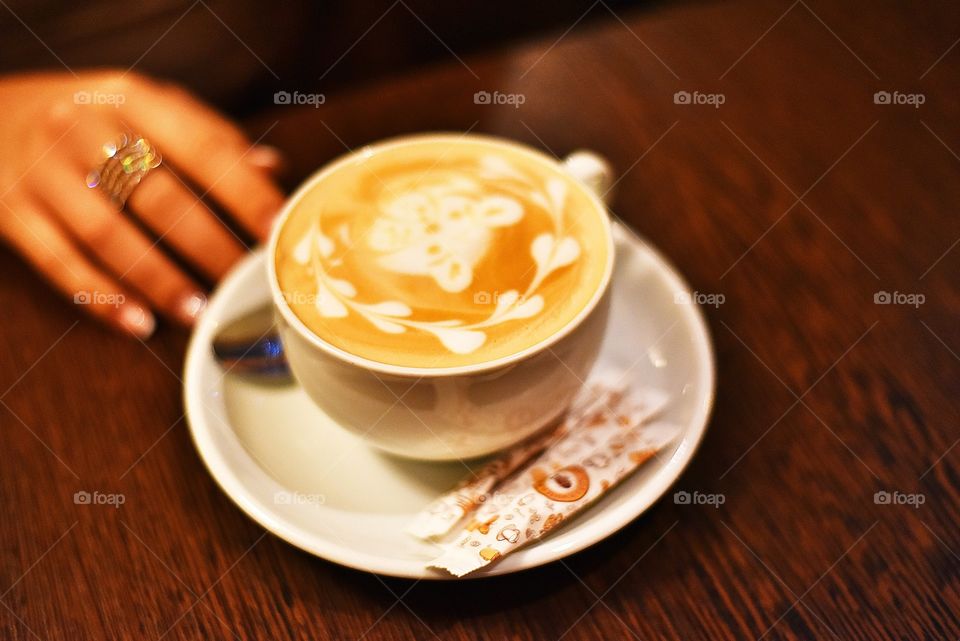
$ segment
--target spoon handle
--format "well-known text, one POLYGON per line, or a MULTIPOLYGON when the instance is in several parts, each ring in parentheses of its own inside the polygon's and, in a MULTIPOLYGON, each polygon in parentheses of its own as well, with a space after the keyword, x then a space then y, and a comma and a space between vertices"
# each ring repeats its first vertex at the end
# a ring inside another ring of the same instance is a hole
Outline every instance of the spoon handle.
POLYGON ((217 332, 212 344, 214 356, 226 372, 244 375, 249 374, 270 377, 290 377, 289 369, 270 306, 264 306, 241 316, 227 323, 217 332))

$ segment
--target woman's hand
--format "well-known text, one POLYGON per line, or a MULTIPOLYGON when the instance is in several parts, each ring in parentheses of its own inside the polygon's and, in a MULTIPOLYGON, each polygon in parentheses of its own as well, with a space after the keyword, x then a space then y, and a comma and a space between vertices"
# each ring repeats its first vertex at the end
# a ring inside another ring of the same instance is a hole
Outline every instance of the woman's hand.
POLYGON ((130 73, 95 71, 74 76, 66 73, 7 76, 0 79, 0 238, 12 246, 65 295, 114 326, 145 339, 155 328, 154 309, 177 322, 190 325, 206 303, 202 287, 172 260, 169 251, 205 278, 217 281, 247 248, 192 191, 211 196, 252 237, 263 239, 284 197, 270 176, 281 160, 273 148, 256 146, 231 122, 180 88, 130 73), (144 136, 162 155, 164 163, 146 175, 120 211, 101 190, 86 187, 86 175, 104 160, 103 146, 126 131, 144 136))

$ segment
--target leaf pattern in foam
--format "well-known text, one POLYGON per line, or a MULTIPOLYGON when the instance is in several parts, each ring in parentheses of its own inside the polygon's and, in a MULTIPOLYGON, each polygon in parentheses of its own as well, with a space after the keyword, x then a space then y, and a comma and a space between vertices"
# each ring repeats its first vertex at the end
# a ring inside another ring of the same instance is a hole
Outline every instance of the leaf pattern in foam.
POLYGON ((311 259, 310 253, 311 249, 311 234, 308 233, 296 243, 292 252, 292 256, 295 262, 301 265, 307 265, 311 259))
POLYGON ((544 308, 544 301, 541 295, 535 295, 521 301, 519 292, 515 290, 510 290, 499 295, 496 301, 496 309, 483 324, 488 325, 495 324, 509 320, 528 318, 532 317, 539 313, 544 308))
POLYGON ((493 178, 502 177, 508 177, 519 180, 524 180, 524 176, 513 168, 511 163, 502 157, 494 155, 486 155, 481 160, 481 168, 485 176, 493 178))
POLYGON ((364 315, 364 317, 380 330, 387 333, 396 334, 404 333, 406 329, 403 325, 388 321, 380 317, 373 315, 364 315))
POLYGON ((531 200, 537 205, 544 209, 544 210, 550 211, 550 204, 544 196, 540 192, 535 192, 530 195, 531 200))
POLYGON ((365 305, 365 309, 377 315, 395 317, 409 317, 412 313, 411 307, 399 301, 386 301, 380 303, 365 305))
POLYGON ((353 284, 346 280, 333 278, 329 278, 328 282, 331 288, 336 290, 340 294, 349 298, 354 298, 357 293, 356 289, 353 284))
POLYGON ((516 306, 498 319, 501 322, 509 320, 529 318, 534 316, 542 311, 544 306, 544 300, 542 296, 538 294, 525 300, 520 304, 516 306))
POLYGON ((315 242, 317 249, 322 257, 327 258, 334 252, 334 244, 332 240, 323 234, 318 229, 313 228, 300 239, 293 248, 292 253, 294 261, 301 265, 307 265, 311 260, 312 244, 315 242))
POLYGON ((555 237, 549 233, 544 233, 537 236, 531 244, 531 253, 537 265, 538 271, 544 271, 548 267, 555 243, 555 237))
POLYGON ((538 284, 544 280, 549 274, 555 270, 573 263, 579 256, 581 251, 579 243, 572 237, 564 237, 558 241, 552 234, 544 233, 536 237, 531 245, 531 253, 537 265, 537 273, 534 280, 538 284))
POLYGON ((436 327, 455 327, 463 325, 464 321, 457 319, 452 319, 448 320, 434 321, 430 323, 436 327))
POLYGON ((572 237, 563 237, 556 247, 550 265, 551 271, 568 265, 572 263, 579 257, 581 249, 579 243, 572 237))
POLYGON ((325 283, 320 282, 318 286, 317 295, 315 306, 321 316, 335 318, 346 317, 349 313, 346 307, 328 287, 325 283))
POLYGON ((547 181, 546 189, 552 204, 554 212, 562 212, 567 194, 567 186, 566 182, 558 178, 552 178, 547 181))
POLYGON ((317 232, 317 246, 322 257, 329 258, 334 250, 334 244, 332 240, 321 232, 317 232))
POLYGON ((473 352, 485 342, 486 336, 485 332, 450 328, 424 327, 424 329, 434 334, 448 350, 457 354, 467 354, 473 352))
POLYGON ((514 305, 519 298, 519 292, 516 290, 510 290, 497 296, 495 310, 488 320, 497 320, 514 305))

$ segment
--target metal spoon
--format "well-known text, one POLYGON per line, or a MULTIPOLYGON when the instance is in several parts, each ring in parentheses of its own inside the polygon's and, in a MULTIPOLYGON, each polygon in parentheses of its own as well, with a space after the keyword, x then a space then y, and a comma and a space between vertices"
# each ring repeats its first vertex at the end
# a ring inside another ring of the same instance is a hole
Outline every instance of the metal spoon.
POLYGON ((226 323, 219 329, 212 342, 213 353, 218 363, 230 373, 274 379, 287 378, 291 376, 274 319, 273 310, 270 305, 265 305, 226 323))

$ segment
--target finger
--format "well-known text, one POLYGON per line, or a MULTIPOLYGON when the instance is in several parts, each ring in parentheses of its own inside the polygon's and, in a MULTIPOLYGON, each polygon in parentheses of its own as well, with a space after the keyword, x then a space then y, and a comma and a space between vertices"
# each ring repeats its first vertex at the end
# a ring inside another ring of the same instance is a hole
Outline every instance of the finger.
POLYGON ((167 169, 160 167, 150 172, 134 190, 127 202, 127 206, 169 245, 212 280, 219 280, 245 252, 245 247, 237 237, 218 221, 215 215, 173 174, 167 169))
POLYGON ((150 310, 113 278, 101 271, 88 259, 63 230, 51 221, 47 214, 37 206, 16 202, 11 209, 11 225, 8 229, 8 239, 17 251, 61 292, 94 316, 119 329, 143 339, 149 338, 155 328, 155 319, 150 310))
POLYGON ((186 325, 191 325, 205 305, 205 297, 200 287, 185 274, 165 255, 160 247, 111 204, 99 190, 88 189, 79 178, 81 174, 67 163, 61 168, 51 168, 44 176, 45 185, 39 197, 50 209, 65 228, 92 254, 121 280, 136 289, 155 307, 174 320, 186 325))
MULTIPOLYGON (((162 166, 149 172, 140 184, 135 186, 127 202, 128 208, 166 243, 209 278, 217 281, 243 255, 245 248, 234 234, 221 224, 213 212, 181 181, 167 169, 162 166)), ((72 159, 78 172, 85 172, 103 160, 103 153, 97 158, 97 151, 104 143, 116 138, 125 125, 101 118, 85 122, 70 133, 71 141, 78 151, 72 159)))
POLYGON ((283 194, 273 180, 262 171, 245 161, 251 150, 251 143, 239 129, 216 112, 182 90, 148 85, 146 89, 132 98, 127 113, 140 133, 148 137, 180 172, 210 194, 248 230, 260 240, 266 237, 272 220, 278 212, 284 200, 283 194))
POLYGON ((245 161, 250 165, 266 171, 274 175, 282 172, 286 165, 285 159, 280 151, 274 147, 267 145, 254 145, 244 157, 245 161))

